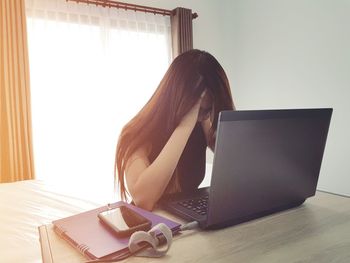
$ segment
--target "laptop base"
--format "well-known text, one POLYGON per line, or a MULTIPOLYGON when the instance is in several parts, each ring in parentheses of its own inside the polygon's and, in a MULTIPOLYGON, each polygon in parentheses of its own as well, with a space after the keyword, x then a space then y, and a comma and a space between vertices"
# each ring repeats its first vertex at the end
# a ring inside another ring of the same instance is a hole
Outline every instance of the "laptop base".
POLYGON ((254 214, 244 217, 235 218, 218 224, 207 226, 207 215, 200 215, 194 212, 189 209, 185 209, 177 203, 189 199, 198 198, 207 195, 209 192, 209 187, 197 189, 199 190, 194 193, 179 193, 168 195, 163 198, 159 204, 161 208, 165 210, 182 218, 187 221, 196 221, 199 223, 199 227, 203 229, 218 229, 239 224, 259 218, 274 214, 283 211, 291 209, 299 206, 303 204, 306 199, 299 200, 288 204, 254 214))
POLYGON ((197 221, 201 227, 205 225, 207 217, 207 215, 200 215, 189 209, 184 209, 184 207, 179 204, 179 202, 196 198, 200 198, 204 196, 209 195, 209 187, 208 187, 198 189, 194 192, 187 193, 181 192, 180 193, 170 194, 165 196, 160 200, 159 205, 162 209, 166 210, 173 214, 177 215, 187 221, 197 221))

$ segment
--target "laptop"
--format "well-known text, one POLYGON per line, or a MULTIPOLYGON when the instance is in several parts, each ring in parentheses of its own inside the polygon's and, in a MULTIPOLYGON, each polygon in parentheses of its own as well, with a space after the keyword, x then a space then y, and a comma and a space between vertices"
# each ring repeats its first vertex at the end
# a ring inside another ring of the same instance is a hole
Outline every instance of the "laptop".
POLYGON ((161 199, 160 203, 161 207, 187 220, 196 220, 201 228, 219 228, 237 224, 301 205, 307 198, 315 195, 322 160, 332 113, 332 108, 316 109, 259 110, 247 111, 224 111, 219 114, 210 188, 197 189, 193 192, 172 194, 161 199))

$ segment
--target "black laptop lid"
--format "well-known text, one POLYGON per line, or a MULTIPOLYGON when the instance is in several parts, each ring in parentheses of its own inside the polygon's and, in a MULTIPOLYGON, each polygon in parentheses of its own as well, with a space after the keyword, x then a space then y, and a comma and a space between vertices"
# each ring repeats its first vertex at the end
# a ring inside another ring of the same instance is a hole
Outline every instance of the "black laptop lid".
POLYGON ((220 112, 209 199, 208 226, 230 221, 244 221, 248 218, 253 218, 267 211, 279 210, 283 207, 288 207, 288 204, 301 203, 307 198, 315 194, 319 174, 330 121, 333 109, 299 109, 295 110, 233 111, 220 112))

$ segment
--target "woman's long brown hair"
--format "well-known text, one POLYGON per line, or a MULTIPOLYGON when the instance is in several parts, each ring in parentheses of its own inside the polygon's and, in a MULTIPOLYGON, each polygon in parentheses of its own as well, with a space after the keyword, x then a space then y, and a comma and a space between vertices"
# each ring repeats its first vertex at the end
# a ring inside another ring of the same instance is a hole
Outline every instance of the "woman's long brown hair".
POLYGON ((152 152, 159 153, 162 149, 181 120, 184 116, 194 105, 205 89, 212 99, 212 126, 209 133, 210 139, 208 143, 213 150, 215 143, 215 138, 214 134, 216 130, 219 111, 234 109, 229 83, 226 75, 223 69, 216 59, 208 52, 197 50, 190 50, 176 57, 165 74, 154 94, 146 104, 133 119, 126 124, 122 130, 119 138, 116 152, 115 169, 115 175, 119 182, 120 191, 122 199, 125 200, 127 192, 124 177, 127 162, 134 152, 141 147, 148 145, 152 146, 152 152))

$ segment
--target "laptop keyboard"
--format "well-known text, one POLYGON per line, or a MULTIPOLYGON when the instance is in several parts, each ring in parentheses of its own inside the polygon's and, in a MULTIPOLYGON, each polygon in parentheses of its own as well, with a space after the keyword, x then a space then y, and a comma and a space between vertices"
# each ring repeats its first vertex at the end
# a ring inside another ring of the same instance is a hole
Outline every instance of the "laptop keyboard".
POLYGON ((190 199, 179 202, 177 203, 180 205, 190 210, 191 210, 200 215, 206 215, 207 213, 207 207, 209 195, 204 196, 199 198, 190 199))

